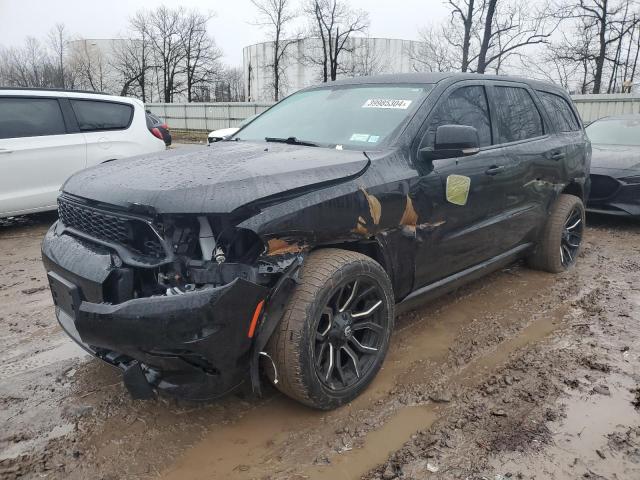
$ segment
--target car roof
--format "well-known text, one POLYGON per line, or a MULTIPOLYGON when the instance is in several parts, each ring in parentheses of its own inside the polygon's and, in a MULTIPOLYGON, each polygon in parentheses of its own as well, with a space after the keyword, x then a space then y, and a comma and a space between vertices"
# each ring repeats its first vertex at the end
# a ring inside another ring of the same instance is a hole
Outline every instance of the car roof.
POLYGON ((141 101, 134 98, 110 95, 101 92, 97 92, 81 90, 51 89, 47 88, 32 88, 10 87, 0 87, 0 96, 32 97, 37 96, 49 97, 54 96, 64 98, 73 98, 103 100, 143 105, 141 101))
MULTIPOLYGON (((529 84, 532 88, 567 94, 566 90, 558 86, 548 82, 515 76, 478 74, 472 73, 448 72, 427 72, 425 73, 410 73, 388 74, 369 76, 355 77, 346 79, 342 79, 331 82, 331 85, 385 84, 435 84, 447 80, 455 81, 474 80, 511 81, 529 84)), ((321 87, 326 84, 322 84, 315 87, 321 87)))

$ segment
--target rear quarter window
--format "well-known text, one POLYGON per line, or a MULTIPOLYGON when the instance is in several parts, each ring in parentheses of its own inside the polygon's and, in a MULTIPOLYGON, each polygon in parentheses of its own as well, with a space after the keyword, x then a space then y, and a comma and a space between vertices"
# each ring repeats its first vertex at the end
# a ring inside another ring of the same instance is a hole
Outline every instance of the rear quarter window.
POLYGON ((85 132, 105 130, 115 130, 128 128, 132 120, 134 109, 131 105, 120 103, 104 101, 80 100, 71 100, 71 104, 77 119, 80 130, 85 132))
POLYGON ((567 132, 580 130, 580 126, 571 107, 566 99, 559 95, 542 91, 536 91, 549 116, 550 121, 555 130, 559 132, 567 132))
POLYGON ((15 138, 66 134, 66 129, 61 110, 57 100, 50 98, 36 98, 4 97, 0 100, 0 138, 15 138))

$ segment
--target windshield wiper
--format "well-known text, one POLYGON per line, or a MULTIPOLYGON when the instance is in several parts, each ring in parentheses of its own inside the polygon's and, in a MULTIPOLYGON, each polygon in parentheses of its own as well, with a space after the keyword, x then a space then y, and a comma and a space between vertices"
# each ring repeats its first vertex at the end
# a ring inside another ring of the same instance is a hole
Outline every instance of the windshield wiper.
POLYGON ((269 137, 265 137, 265 142, 284 143, 294 145, 310 146, 314 147, 318 147, 319 145, 315 143, 307 141, 296 139, 298 138, 292 136, 287 138, 269 137))

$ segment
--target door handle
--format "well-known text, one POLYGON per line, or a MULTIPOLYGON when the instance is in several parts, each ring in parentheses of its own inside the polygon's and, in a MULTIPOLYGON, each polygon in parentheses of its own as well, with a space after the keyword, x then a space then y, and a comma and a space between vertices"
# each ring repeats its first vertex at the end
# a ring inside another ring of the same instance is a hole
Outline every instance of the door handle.
POLYGON ((485 174, 493 176, 501 173, 505 170, 505 166, 503 165, 493 165, 485 171, 485 174))
POLYGON ((564 159, 566 155, 565 154, 564 152, 560 151, 555 151, 551 153, 550 158, 553 160, 558 161, 564 159))
POLYGON ((2 149, 0 149, 0 154, 8 154, 12 153, 12 150, 2 149))

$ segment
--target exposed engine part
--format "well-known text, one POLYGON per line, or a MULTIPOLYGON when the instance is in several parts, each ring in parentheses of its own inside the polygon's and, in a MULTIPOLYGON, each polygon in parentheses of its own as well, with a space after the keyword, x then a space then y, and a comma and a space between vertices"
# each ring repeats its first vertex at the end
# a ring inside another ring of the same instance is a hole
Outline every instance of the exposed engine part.
POLYGON ((199 236, 199 240, 200 246, 202 253, 203 260, 210 261, 212 258, 213 253, 216 248, 216 241, 213 235, 210 224, 206 216, 199 216, 198 219, 200 225, 199 236))
POLYGON ((166 290, 166 296, 181 295, 190 292, 195 291, 196 286, 193 284, 187 284, 182 287, 182 288, 175 286, 177 287, 171 287, 166 290))
POLYGON ((226 260, 226 255, 224 250, 222 247, 218 246, 215 250, 215 256, 214 254, 215 261, 219 264, 224 263, 226 260))
POLYGON ((267 357, 271 362, 274 374, 273 384, 277 384, 278 382, 278 378, 277 369, 273 360, 269 354, 263 351, 262 351, 258 354, 267 357))

